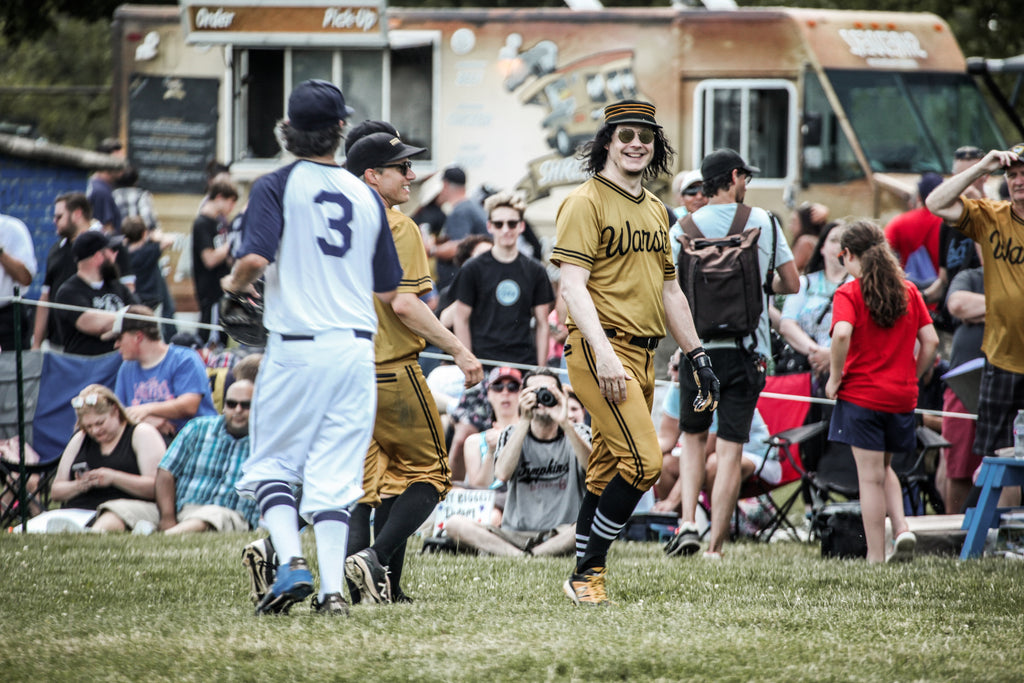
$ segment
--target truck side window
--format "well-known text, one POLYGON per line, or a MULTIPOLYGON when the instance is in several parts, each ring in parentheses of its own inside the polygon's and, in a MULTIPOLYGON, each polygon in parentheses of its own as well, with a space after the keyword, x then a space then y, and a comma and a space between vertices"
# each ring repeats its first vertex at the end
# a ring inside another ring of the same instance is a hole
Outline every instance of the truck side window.
POLYGON ((695 150, 697 160, 717 148, 728 147, 737 151, 762 171, 758 180, 790 180, 795 172, 796 150, 796 91, 794 83, 784 80, 707 80, 698 84, 695 96, 695 150))

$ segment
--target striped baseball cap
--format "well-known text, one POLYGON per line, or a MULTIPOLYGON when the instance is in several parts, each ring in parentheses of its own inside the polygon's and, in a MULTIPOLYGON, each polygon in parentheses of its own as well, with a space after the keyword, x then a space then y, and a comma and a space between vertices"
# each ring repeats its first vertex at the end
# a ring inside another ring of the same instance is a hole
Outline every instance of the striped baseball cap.
POLYGON ((661 128, 655 118, 655 105, 646 102, 635 100, 624 100, 608 105, 604 108, 605 124, 614 125, 630 123, 641 124, 656 128, 661 128))

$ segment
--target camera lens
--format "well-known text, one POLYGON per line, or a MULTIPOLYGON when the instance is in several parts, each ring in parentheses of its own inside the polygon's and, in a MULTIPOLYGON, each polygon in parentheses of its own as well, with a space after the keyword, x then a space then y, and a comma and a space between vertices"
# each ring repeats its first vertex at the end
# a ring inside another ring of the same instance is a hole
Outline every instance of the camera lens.
POLYGON ((537 402, 540 405, 548 407, 554 407, 557 403, 557 399, 551 391, 543 387, 536 390, 537 402))

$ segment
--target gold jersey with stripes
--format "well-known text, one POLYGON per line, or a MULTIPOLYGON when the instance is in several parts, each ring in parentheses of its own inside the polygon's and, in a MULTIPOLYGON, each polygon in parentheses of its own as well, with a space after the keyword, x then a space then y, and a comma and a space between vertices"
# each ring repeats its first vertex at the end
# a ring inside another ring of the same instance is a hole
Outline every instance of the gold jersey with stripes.
MULTIPOLYGON (((637 197, 598 173, 570 193, 560 206, 556 217, 557 239, 550 259, 553 264, 568 263, 590 270, 588 289, 603 327, 630 335, 644 337, 661 337, 665 335, 665 314, 662 297, 663 282, 675 279, 676 273, 669 241, 669 218, 666 207, 654 194, 645 189, 637 197)), ((568 327, 576 329, 570 315, 568 327)))
MULTIPOLYGON (((389 208, 386 213, 403 273, 397 288, 397 293, 410 293, 420 296, 430 291, 432 286, 428 261, 419 228, 412 219, 400 212, 389 208)), ((425 340, 411 330, 402 322, 389 304, 384 304, 375 296, 374 302, 378 320, 378 328, 375 340, 375 355, 377 364, 398 360, 417 354, 425 348, 425 340)))

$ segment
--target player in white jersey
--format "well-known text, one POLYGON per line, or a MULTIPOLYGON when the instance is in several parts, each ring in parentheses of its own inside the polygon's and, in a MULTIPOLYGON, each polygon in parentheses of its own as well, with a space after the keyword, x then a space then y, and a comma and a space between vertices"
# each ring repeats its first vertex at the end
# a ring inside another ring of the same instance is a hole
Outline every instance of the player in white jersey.
POLYGON ((350 505, 362 496, 363 461, 372 435, 376 405, 373 333, 377 326, 373 295, 390 302, 402 273, 382 203, 370 189, 333 160, 348 110, 341 91, 329 82, 312 80, 300 84, 289 96, 288 119, 278 124, 287 148, 299 160, 263 177, 253 185, 244 222, 241 255, 222 285, 226 292, 241 292, 265 273, 265 325, 269 332, 266 353, 257 381, 250 415, 251 453, 237 487, 240 494, 256 499, 278 557, 283 559, 274 582, 255 612, 281 612, 312 593, 312 577, 301 550, 298 515, 314 524, 321 586, 314 608, 326 614, 347 614, 348 607, 342 596, 350 505), (293 495, 293 486, 302 484, 301 508, 293 495))

